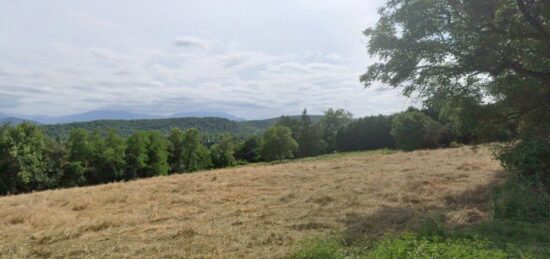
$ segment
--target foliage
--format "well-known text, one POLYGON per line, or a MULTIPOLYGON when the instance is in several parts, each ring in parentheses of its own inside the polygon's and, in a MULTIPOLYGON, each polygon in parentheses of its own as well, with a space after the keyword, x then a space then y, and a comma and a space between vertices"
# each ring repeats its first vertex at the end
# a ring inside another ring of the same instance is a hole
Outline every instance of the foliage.
POLYGON ((148 158, 147 149, 148 143, 147 132, 136 132, 127 139, 126 156, 126 171, 123 178, 127 180, 136 178, 145 175, 145 171, 147 166, 148 158))
POLYGON ((534 222, 542 222, 550 220, 550 195, 546 192, 540 192, 535 189, 536 186, 532 180, 518 176, 513 176, 508 179, 507 182, 495 189, 493 197, 493 202, 494 218, 501 219, 534 222))
POLYGON ((289 258, 294 259, 312 259, 329 258, 333 259, 344 258, 346 257, 342 251, 341 246, 338 240, 332 239, 326 239, 317 238, 303 241, 298 248, 289 258))
MULTIPOLYGON (((457 135, 465 139, 472 138, 481 131, 487 131, 483 135, 507 137, 506 125, 513 125, 520 135, 531 134, 532 138, 524 139, 503 148, 498 157, 506 168, 540 185, 538 190, 549 187, 548 173, 550 154, 548 147, 550 136, 550 59, 550 2, 541 0, 503 0, 481 1, 472 0, 458 1, 436 0, 431 1, 417 0, 390 0, 380 11, 381 16, 376 26, 364 32, 368 39, 369 54, 379 57, 380 62, 370 65, 361 80, 367 87, 377 80, 393 87, 403 87, 403 93, 408 96, 415 95, 424 100, 444 100, 439 104, 442 114, 452 124, 457 135), (474 118, 481 117, 487 119, 481 124, 474 118)), ((411 143, 407 143, 405 148, 416 148, 411 143)), ((395 136, 404 135, 393 131, 395 136)), ((404 141, 397 141, 400 146, 404 141)), ((422 138, 418 132, 416 137, 422 138)))
POLYGON ((365 31, 368 41, 369 54, 378 56, 381 61, 371 65, 360 80, 368 86, 375 81, 381 81, 395 87, 403 85, 406 96, 416 92, 422 97, 430 97, 440 89, 449 90, 456 93, 462 91, 490 96, 496 99, 507 103, 511 116, 523 121, 531 121, 535 118, 548 118, 550 92, 547 87, 550 80, 550 30, 548 26, 550 18, 548 1, 505 0, 483 1, 468 0, 451 2, 444 0, 427 1, 417 0, 392 0, 379 10, 381 16, 376 26, 365 31))
POLYGON ((412 150, 426 148, 432 148, 437 147, 441 133, 441 125, 420 111, 411 111, 398 114, 393 118, 392 123, 391 135, 393 136, 397 147, 404 150, 412 150))
POLYGON ((46 171, 44 153, 46 149, 43 133, 37 127, 31 124, 24 123, 12 128, 6 126, 0 127, 0 194, 15 193, 29 191, 35 189, 39 190, 47 188, 51 183, 46 171))
POLYGON ((509 258, 510 254, 507 251, 494 248, 488 242, 481 240, 457 239, 422 238, 411 235, 405 235, 398 238, 388 237, 378 242, 373 250, 366 258, 473 258, 509 258))
POLYGON ((211 166, 211 162, 210 153, 208 149, 201 143, 201 139, 200 132, 196 129, 192 128, 185 131, 184 135, 183 144, 184 147, 183 158, 184 171, 191 172, 207 168, 211 166))
POLYGON ((306 109, 304 109, 299 121, 299 129, 296 140, 298 144, 297 157, 306 157, 319 155, 325 152, 326 147, 326 143, 323 141, 321 129, 318 124, 314 124, 308 114, 306 109))
MULTIPOLYGON (((109 129, 115 129, 122 137, 128 137, 138 131, 147 131, 156 130, 168 135, 174 127, 184 130, 193 128, 197 129, 204 134, 210 137, 215 138, 228 133, 233 135, 238 138, 244 138, 260 134, 264 131, 278 122, 280 118, 267 119, 263 120, 235 121, 222 118, 206 117, 208 118, 198 118, 190 117, 188 118, 154 119, 132 120, 102 120, 49 125, 39 125, 47 135, 56 138, 66 139, 71 130, 79 128, 91 131, 97 130, 103 132, 109 129)), ((311 116, 312 122, 318 122, 322 116, 311 116)), ((294 116, 287 118, 294 118, 294 116)))
POLYGON ((394 148, 395 146, 393 137, 390 135, 392 116, 386 116, 380 115, 378 116, 364 117, 350 123, 346 126, 339 129, 335 138, 336 150, 343 152, 350 151, 371 150, 385 148, 394 148))
POLYGON ((320 123, 322 134, 323 139, 327 145, 327 151, 328 153, 336 151, 336 138, 338 130, 352 122, 353 115, 349 112, 342 109, 335 110, 331 108, 325 111, 320 123))
POLYGON ((298 144, 292 137, 292 133, 290 129, 286 127, 282 126, 275 126, 266 130, 263 136, 262 141, 261 153, 263 158, 268 161, 278 160, 280 161, 286 158, 293 158, 293 152, 298 149, 298 144))
POLYGON ((254 162, 258 162, 260 159, 261 144, 261 140, 262 139, 257 136, 252 136, 247 139, 243 142, 238 145, 235 151, 235 158, 240 161, 254 162))
POLYGON ((210 149, 211 151, 212 163, 214 167, 219 168, 233 166, 236 164, 236 160, 234 156, 235 150, 235 145, 233 142, 233 138, 229 135, 224 135, 218 144, 213 145, 210 149))
POLYGON ((518 142, 512 142, 501 146, 497 150, 496 155, 500 160, 505 168, 509 171, 517 175, 521 178, 526 178, 525 180, 533 183, 536 186, 532 186, 543 192, 550 193, 550 140, 542 139, 531 133, 525 133, 518 142))
POLYGON ((181 129, 177 128, 173 128, 170 133, 167 137, 168 143, 168 150, 169 154, 168 158, 168 162, 170 166, 170 173, 184 172, 185 168, 183 161, 185 160, 184 154, 185 147, 184 142, 185 134, 181 129))
POLYGON ((289 128, 292 133, 292 138, 295 139, 298 144, 298 149, 293 153, 294 157, 300 158, 301 157, 315 156, 324 153, 326 148, 326 144, 322 137, 322 131, 319 124, 312 123, 311 117, 307 114, 307 110, 305 108, 298 120, 287 116, 282 116, 277 125, 283 126, 289 128))
POLYGON ((147 156, 147 164, 145 174, 140 177, 149 177, 159 175, 167 175, 169 168, 167 160, 168 156, 167 147, 167 142, 163 135, 159 132, 155 131, 152 131, 147 134, 148 135, 147 156))

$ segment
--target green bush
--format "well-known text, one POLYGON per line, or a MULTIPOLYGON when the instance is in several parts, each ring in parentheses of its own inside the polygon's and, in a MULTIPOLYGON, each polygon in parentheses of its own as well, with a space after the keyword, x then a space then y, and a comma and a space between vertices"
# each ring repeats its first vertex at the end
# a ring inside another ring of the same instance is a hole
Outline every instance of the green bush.
POLYGON ((540 222, 550 218, 550 195, 544 192, 537 192, 533 187, 533 183, 524 178, 516 177, 510 177, 506 183, 496 188, 492 197, 494 216, 495 219, 509 219, 533 222, 540 222))
POLYGON ((513 173, 526 180, 526 182, 531 182, 541 191, 550 192, 550 141, 536 136, 532 134, 525 134, 518 142, 500 146, 497 150, 496 156, 500 160, 502 164, 508 171, 513 173))
POLYGON ((288 258, 297 259, 332 259, 345 258, 344 254, 341 249, 341 244, 338 240, 332 239, 324 239, 317 238, 309 240, 303 241, 300 245, 299 249, 288 258))
POLYGON ((391 135, 394 137, 397 147, 401 149, 410 151, 411 150, 426 148, 433 148, 437 147, 442 131, 442 126, 438 123, 420 111, 408 111, 396 115, 393 119, 392 124, 391 135))
POLYGON ((379 259, 386 258, 510 258, 511 255, 506 251, 495 248, 487 241, 480 240, 460 239, 444 239, 435 237, 431 238, 421 238, 411 235, 405 235, 398 238, 388 237, 378 242, 376 246, 366 258, 375 258, 379 259))

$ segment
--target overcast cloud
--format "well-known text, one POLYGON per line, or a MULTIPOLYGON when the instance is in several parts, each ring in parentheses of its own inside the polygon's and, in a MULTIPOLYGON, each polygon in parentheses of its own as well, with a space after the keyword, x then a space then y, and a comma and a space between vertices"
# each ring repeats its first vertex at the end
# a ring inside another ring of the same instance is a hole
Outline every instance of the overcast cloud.
POLYGON ((304 107, 316 115, 329 107, 344 108, 359 116, 382 113, 386 114, 405 109, 411 102, 404 98, 395 90, 380 91, 380 87, 364 89, 358 79, 370 62, 365 47, 365 39, 360 32, 377 21, 376 9, 382 4, 382 0, 300 0, 266 1, 254 0, 232 1, 139 1, 133 0, 111 1, 9 1, 5 0, 0 12, 0 113, 27 115, 34 114, 63 115, 97 109, 114 109, 163 115, 204 110, 226 112, 249 119, 273 117, 283 114, 298 114, 304 107))

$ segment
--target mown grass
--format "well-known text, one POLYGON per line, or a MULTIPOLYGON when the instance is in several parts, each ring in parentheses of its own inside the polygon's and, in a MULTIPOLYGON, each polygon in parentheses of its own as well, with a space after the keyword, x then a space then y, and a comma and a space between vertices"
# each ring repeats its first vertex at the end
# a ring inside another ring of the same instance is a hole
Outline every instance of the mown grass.
POLYGON ((550 258, 550 218, 547 213, 550 208, 546 195, 537 198, 525 191, 521 192, 522 184, 511 176, 508 181, 502 185, 495 188, 492 194, 492 204, 493 214, 491 219, 470 226, 452 228, 447 226, 438 219, 427 219, 419 229, 399 235, 387 235, 383 238, 371 239, 365 236, 363 241, 350 243, 338 236, 333 236, 325 238, 316 238, 300 243, 289 257, 314 259, 315 258, 550 258))
POLYGON ((387 236, 379 240, 367 241, 347 246, 340 239, 332 237, 324 239, 317 238, 303 243, 288 258, 301 259, 332 258, 550 258, 550 223, 534 223, 510 221, 494 221, 483 223, 471 228, 459 230, 443 230, 444 234, 424 235, 420 233, 407 233, 397 236, 387 236))
POLYGON ((373 151, 323 156, 274 165, 258 164, 191 174, 175 175, 88 187, 46 191, 0 198, 0 258, 269 258, 279 258, 288 255, 290 247, 297 241, 312 236, 343 233, 341 238, 332 241, 331 246, 320 245, 303 253, 302 258, 308 258, 310 251, 318 251, 309 258, 329 258, 348 255, 364 256, 378 244, 376 240, 388 233, 396 234, 416 230, 426 218, 435 215, 445 215, 443 222, 454 225, 477 223, 488 218, 488 193, 492 186, 499 184, 504 176, 498 162, 491 158, 489 150, 484 147, 475 153, 468 147, 454 149, 424 150, 411 152, 373 151), (366 235, 365 242, 358 239, 366 235))

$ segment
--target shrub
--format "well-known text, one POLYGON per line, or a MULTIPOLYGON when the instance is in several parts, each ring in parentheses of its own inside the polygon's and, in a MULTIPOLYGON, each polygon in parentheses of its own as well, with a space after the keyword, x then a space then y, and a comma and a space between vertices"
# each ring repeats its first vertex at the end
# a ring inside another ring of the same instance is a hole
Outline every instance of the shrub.
POLYGON ((539 191, 550 192, 550 145, 549 141, 528 133, 523 135, 519 141, 498 147, 496 151, 496 155, 506 169, 523 179, 528 183, 532 182, 539 191))
POLYGON ((405 235, 399 238, 388 237, 378 242, 370 254, 366 258, 453 258, 510 258, 510 254, 506 251, 494 248, 488 241, 453 238, 455 239, 429 238, 421 238, 411 235, 405 235))
POLYGON ((509 219, 533 222, 539 222, 547 220, 550 216, 550 195, 544 192, 538 192, 533 189, 533 183, 526 179, 515 176, 509 178, 505 184, 496 188, 492 200, 495 219, 509 219))
POLYGON ((343 253, 341 249, 341 246, 338 240, 332 239, 326 239, 314 238, 316 239, 307 240, 302 242, 298 250, 292 254, 289 258, 296 259, 314 259, 329 258, 334 259, 345 258, 343 253))

